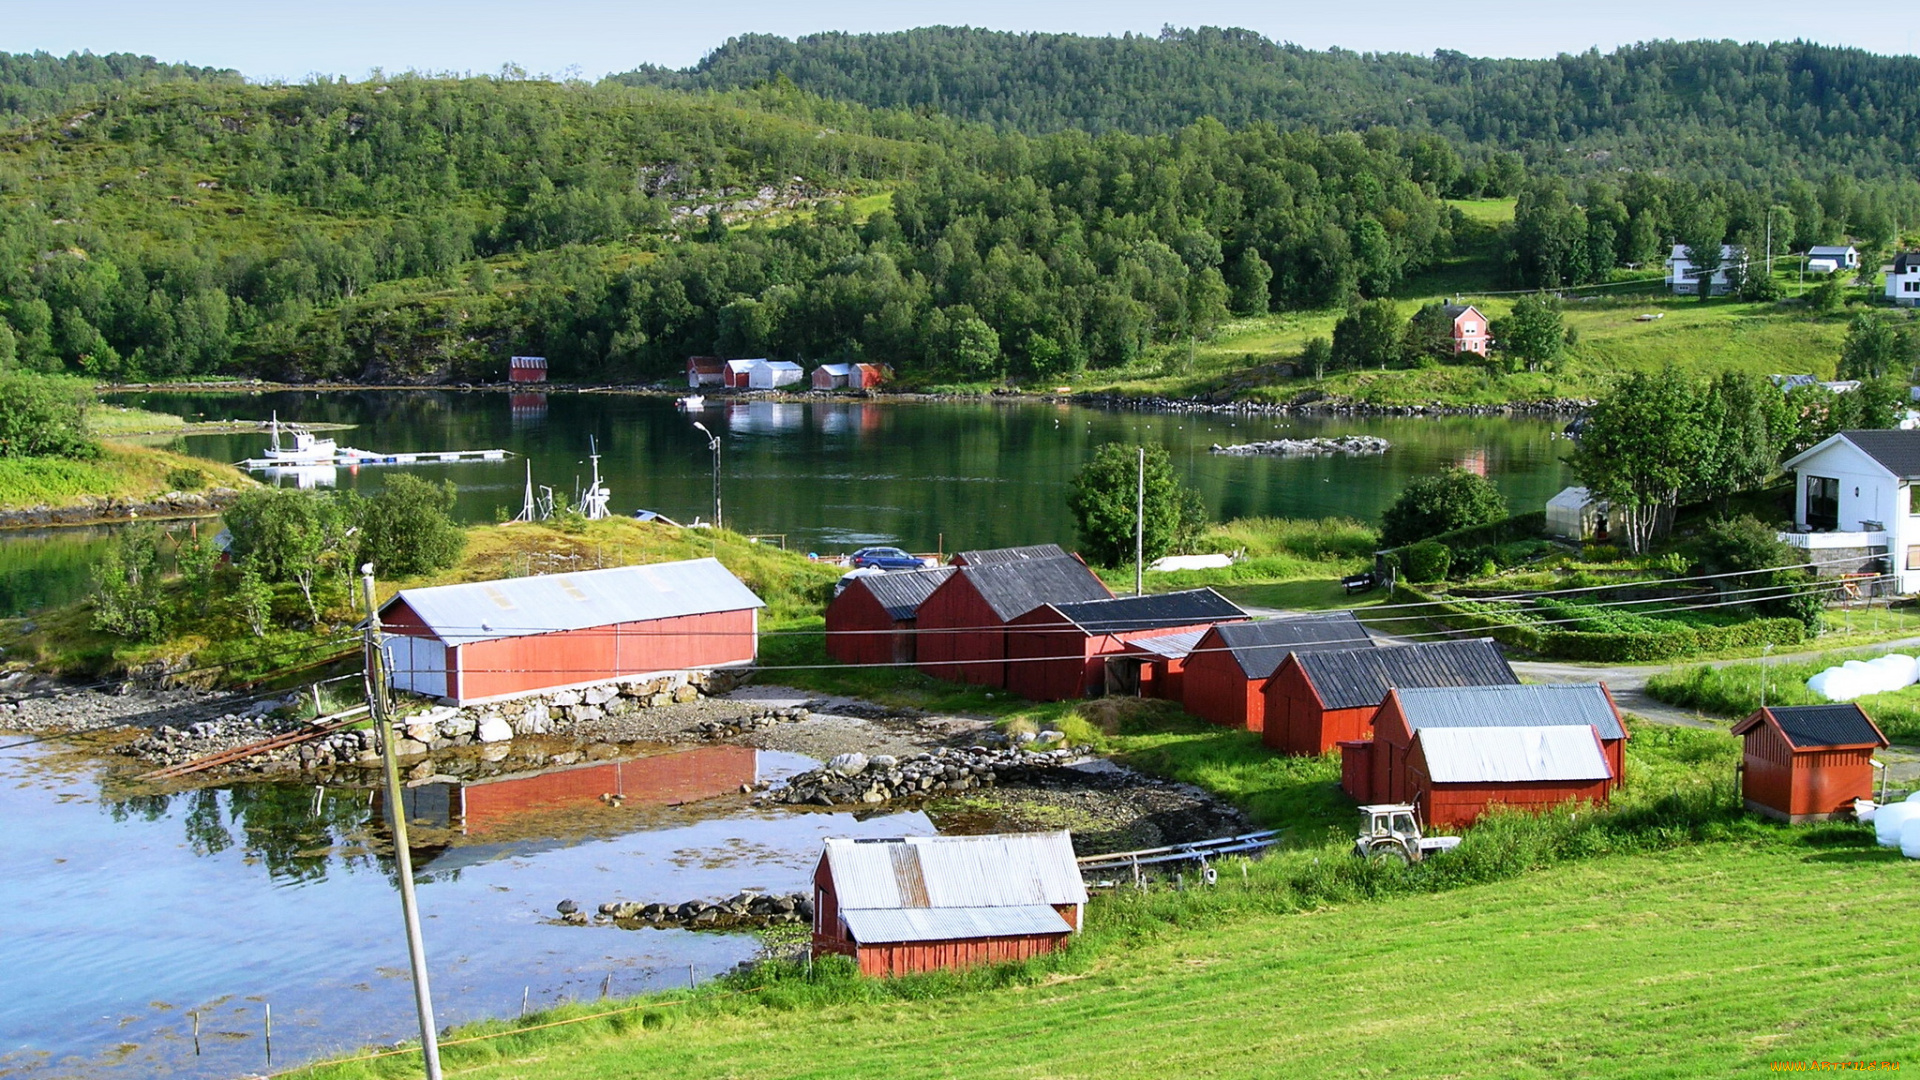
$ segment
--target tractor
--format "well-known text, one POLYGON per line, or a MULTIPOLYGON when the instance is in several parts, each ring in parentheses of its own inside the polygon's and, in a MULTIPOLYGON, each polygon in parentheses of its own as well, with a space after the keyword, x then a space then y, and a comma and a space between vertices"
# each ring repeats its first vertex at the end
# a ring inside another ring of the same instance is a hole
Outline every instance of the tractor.
POLYGON ((1360 807, 1360 826, 1354 849, 1356 856, 1376 862, 1395 860, 1407 864, 1421 861, 1429 855, 1452 850, 1462 842, 1460 837, 1423 837, 1413 805, 1405 804, 1377 804, 1360 807))

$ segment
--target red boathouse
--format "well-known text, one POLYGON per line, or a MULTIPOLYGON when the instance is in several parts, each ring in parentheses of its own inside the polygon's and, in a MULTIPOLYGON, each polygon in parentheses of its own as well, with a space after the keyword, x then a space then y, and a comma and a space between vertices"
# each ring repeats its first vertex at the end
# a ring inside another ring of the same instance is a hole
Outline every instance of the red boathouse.
POLYGON ((1203 631, 1218 623, 1246 621, 1251 616, 1210 588, 1176 592, 1111 598, 1075 603, 1044 604, 1010 621, 1006 630, 1007 689, 1031 700, 1052 701, 1137 691, 1137 661, 1123 660, 1117 665, 1109 663, 1129 651, 1124 638, 1203 631))
POLYGON ((849 664, 914 663, 917 658, 918 607, 943 583, 957 571, 950 566, 931 569, 873 574, 852 579, 827 608, 825 617, 826 651, 833 659, 849 664))
POLYGON ((1269 748, 1292 755, 1317 756, 1346 741, 1371 739, 1375 714, 1390 689, 1515 684, 1520 681, 1490 638, 1371 648, 1299 652, 1282 663, 1266 684, 1263 740, 1269 748))
POLYGON ((936 678, 997 687, 1006 686, 1006 625, 1045 603, 1070 603, 1111 598, 1112 594, 1085 565, 1073 557, 1042 557, 1018 561, 962 564, 919 605, 916 626, 919 669, 936 678))
POLYGON ((1180 697, 1187 712, 1217 724, 1242 730, 1261 731, 1266 719, 1265 684, 1289 653, 1302 650, 1371 646, 1372 641, 1365 628, 1349 611, 1218 626, 1198 640, 1185 660, 1180 697))

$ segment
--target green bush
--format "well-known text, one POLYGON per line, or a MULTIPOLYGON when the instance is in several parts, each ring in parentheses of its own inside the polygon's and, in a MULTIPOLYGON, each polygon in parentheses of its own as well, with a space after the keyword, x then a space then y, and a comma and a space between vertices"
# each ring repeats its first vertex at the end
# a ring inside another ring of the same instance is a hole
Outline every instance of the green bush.
POLYGON ((1486 478, 1456 467, 1447 467, 1437 474, 1413 479, 1383 515, 1382 541, 1391 545, 1402 545, 1457 530, 1503 522, 1509 517, 1508 505, 1498 489, 1486 478))
POLYGON ((89 460, 98 456, 101 448, 88 434, 85 414, 94 401, 93 393, 85 384, 72 380, 15 372, 0 376, 0 457, 39 457, 54 456, 89 460))
POLYGON ((166 476, 166 483, 170 489, 180 491, 197 491, 205 486, 208 479, 205 471, 196 467, 184 466, 169 470, 166 476))
POLYGON ((394 475, 383 490, 366 501, 360 512, 361 543, 355 563, 373 562, 379 574, 390 578, 425 573, 451 566, 458 561, 467 540, 466 534, 450 517, 458 489, 450 480, 438 486, 405 473, 394 475))
POLYGON ((1452 563, 1452 552, 1446 545, 1433 541, 1423 541, 1406 548, 1407 577, 1417 583, 1437 582, 1445 579, 1452 563))

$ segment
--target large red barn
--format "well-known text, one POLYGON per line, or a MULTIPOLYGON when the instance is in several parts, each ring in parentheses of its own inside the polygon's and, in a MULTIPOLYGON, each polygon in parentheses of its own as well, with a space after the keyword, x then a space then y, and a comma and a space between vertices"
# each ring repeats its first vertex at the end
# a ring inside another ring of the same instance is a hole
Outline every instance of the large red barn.
POLYGON ((1430 826, 1469 826, 1495 804, 1537 812, 1575 800, 1604 804, 1613 785, 1613 774, 1593 726, 1425 727, 1415 733, 1407 764, 1409 798, 1430 826))
POLYGON ((756 657, 758 609, 765 604, 714 558, 402 590, 382 608, 396 687, 463 705, 625 678, 751 664, 756 657))
POLYGON ((851 579, 825 610, 826 650, 830 657, 847 664, 915 663, 917 656, 918 609, 940 584, 957 572, 952 566, 923 570, 871 574, 851 579))
POLYGON ((1185 660, 1180 697, 1187 712, 1217 724, 1243 730, 1261 731, 1266 717, 1264 685, 1289 653, 1301 650, 1371 646, 1371 637, 1350 611, 1218 626, 1201 638, 1185 660))
POLYGON ((1069 603, 1110 598, 1112 594, 1084 564, 1068 556, 1003 563, 962 564, 920 604, 916 625, 918 663, 922 671, 937 678, 998 687, 1006 686, 1006 624, 1046 603, 1069 603))
POLYGON ((1390 689, 1375 718, 1371 742, 1343 741, 1343 789, 1360 804, 1412 802, 1419 792, 1410 778, 1408 765, 1416 734, 1426 728, 1499 728, 1568 726, 1595 730, 1610 774, 1605 789, 1608 793, 1625 779, 1624 743, 1629 736, 1608 691, 1599 683, 1576 683, 1390 689))
POLYGON ((874 839, 829 838, 816 870, 812 949, 815 957, 834 953, 854 957, 863 975, 887 976, 1017 961, 1056 950, 1080 927, 1087 894, 1067 832, 874 839))
POLYGON ((1854 703, 1839 704, 1762 708, 1733 727, 1732 734, 1744 737, 1742 792, 1746 809, 1794 823, 1829 820, 1851 814, 1854 800, 1873 797, 1873 752, 1890 744, 1875 723, 1854 703))
POLYGON ((1110 598, 1076 603, 1044 604, 1010 621, 1006 631, 1006 687, 1012 692, 1036 701, 1066 700, 1135 689, 1137 661, 1125 661, 1122 670, 1109 672, 1109 660, 1127 652, 1126 637, 1181 634, 1250 618, 1249 614, 1209 588, 1175 592, 1110 598))
POLYGON ((1520 682, 1491 639, 1443 641, 1376 648, 1318 650, 1294 653, 1276 669, 1265 687, 1263 740, 1268 747, 1287 754, 1317 757, 1345 741, 1371 739, 1374 716, 1389 689, 1512 684, 1520 682))

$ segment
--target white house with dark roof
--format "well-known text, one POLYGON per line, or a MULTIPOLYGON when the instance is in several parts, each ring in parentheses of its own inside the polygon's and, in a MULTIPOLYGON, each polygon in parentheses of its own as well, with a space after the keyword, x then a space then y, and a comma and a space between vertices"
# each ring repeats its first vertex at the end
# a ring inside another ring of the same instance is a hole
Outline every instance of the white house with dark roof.
POLYGON ((1914 306, 1920 303, 1920 253, 1902 252, 1895 257, 1885 276, 1885 297, 1898 306, 1914 306))
POLYGON ((1920 520, 1915 519, 1911 485, 1920 477, 1920 430, 1868 430, 1840 432, 1783 463, 1795 476, 1794 528, 1780 538, 1806 551, 1817 572, 1827 575, 1878 570, 1893 575, 1900 593, 1920 592, 1920 520))
POLYGON ((1816 245, 1808 248, 1806 270, 1811 273, 1832 273, 1844 270, 1849 271, 1858 271, 1860 263, 1858 249, 1850 245, 1816 245))
MULTIPOLYGON (((1668 271, 1666 279, 1672 293, 1698 295, 1701 273, 1694 269, 1688 246, 1675 244, 1666 263, 1668 271)), ((1731 245, 1722 245, 1720 263, 1711 276, 1709 286, 1711 295, 1725 295, 1732 288, 1727 269, 1737 266, 1745 268, 1747 257, 1744 249, 1731 245)))

